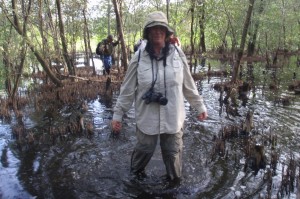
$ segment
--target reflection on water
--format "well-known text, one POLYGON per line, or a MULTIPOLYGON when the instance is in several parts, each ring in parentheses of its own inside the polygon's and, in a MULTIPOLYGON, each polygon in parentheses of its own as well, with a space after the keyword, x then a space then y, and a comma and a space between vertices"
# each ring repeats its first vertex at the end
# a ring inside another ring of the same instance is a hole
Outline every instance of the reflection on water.
POLYGON ((1 154, 0 175, 0 198, 6 199, 13 198, 17 198, 28 199, 33 198, 32 196, 25 191, 21 183, 18 178, 18 173, 20 164, 20 160, 16 156, 11 150, 9 146, 10 139, 11 137, 11 130, 9 126, 4 124, 0 124, 0 150, 1 154))
MULTIPOLYGON (((14 155, 10 146, 10 127, 4 124, 0 124, 1 152, 1 184, 2 197, 14 198, 12 197, 31 198, 30 194, 39 198, 190 198, 266 198, 270 193, 267 179, 271 158, 271 154, 275 149, 279 155, 277 166, 272 177, 272 184, 271 197, 276 197, 280 191, 282 177, 286 170, 290 157, 299 158, 300 126, 299 112, 300 108, 300 98, 286 89, 295 70, 299 74, 300 70, 293 66, 286 67, 284 71, 267 70, 259 64, 255 64, 253 71, 249 71, 247 67, 244 67, 245 79, 252 80, 255 86, 247 95, 248 99, 246 104, 238 103, 238 112, 240 116, 234 117, 225 113, 225 107, 221 106, 219 99, 220 93, 211 88, 215 83, 228 80, 223 77, 212 77, 196 84, 204 97, 207 105, 209 116, 208 120, 201 122, 195 120, 196 112, 186 103, 187 116, 184 136, 183 167, 183 178, 181 186, 177 189, 165 189, 166 184, 164 178, 165 170, 160 150, 156 150, 154 155, 146 169, 148 177, 142 180, 133 180, 129 174, 130 158, 136 140, 134 132, 135 128, 134 113, 132 108, 124 118, 122 135, 117 139, 110 139, 110 122, 112 115, 112 108, 118 94, 116 93, 112 96, 112 100, 101 96, 96 100, 88 103, 88 110, 84 117, 93 121, 95 132, 93 139, 89 139, 83 136, 66 140, 55 145, 46 146, 39 151, 14 155), (214 144, 213 137, 218 136, 223 127, 230 124, 239 126, 244 120, 248 110, 254 111, 253 119, 255 136, 253 138, 256 143, 264 145, 267 158, 267 167, 258 171, 256 175, 250 170, 245 169, 247 161, 243 151, 245 140, 240 137, 229 140, 226 144, 226 154, 212 156, 214 144), (290 96, 292 100, 288 107, 276 102, 276 97, 290 96), (268 142, 267 137, 272 134, 277 134, 278 140, 274 150, 268 142), (279 90, 270 90, 269 85, 279 79, 280 84, 279 90), (29 193, 24 190, 24 186, 29 193)), ((31 126, 40 120, 33 117, 26 118, 26 126, 31 126)), ((289 194, 288 198, 296 198, 296 189, 289 194)), ((206 71, 207 67, 200 66, 199 70, 206 71)), ((217 69, 218 64, 214 64, 217 69)))

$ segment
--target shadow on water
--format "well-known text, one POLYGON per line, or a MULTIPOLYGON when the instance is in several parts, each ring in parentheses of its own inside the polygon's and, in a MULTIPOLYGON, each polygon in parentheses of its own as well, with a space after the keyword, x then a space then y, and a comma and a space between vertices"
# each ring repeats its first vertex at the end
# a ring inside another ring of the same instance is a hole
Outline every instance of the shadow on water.
MULTIPOLYGON (((300 104, 299 96, 287 90, 288 85, 295 71, 299 74, 299 69, 294 66, 287 67, 282 70, 267 69, 258 63, 243 67, 244 81, 252 81, 253 86, 249 92, 242 93, 247 97, 234 102, 229 98, 229 103, 235 103, 236 110, 231 111, 224 101, 227 92, 222 93, 214 89, 214 84, 227 81, 230 77, 222 76, 215 76, 207 77, 197 83, 199 91, 204 96, 210 118, 201 123, 195 119, 196 111, 186 104, 187 117, 185 126, 183 160, 183 178, 179 186, 170 188, 164 178, 165 170, 160 151, 159 145, 146 169, 147 177, 143 179, 134 179, 129 174, 129 170, 131 154, 136 142, 134 112, 132 108, 124 118, 122 135, 112 138, 110 128, 110 121, 112 117, 112 108, 116 101, 118 93, 100 96, 95 100, 87 102, 87 111, 78 115, 72 116, 69 108, 60 108, 52 119, 45 118, 45 113, 37 112, 26 119, 25 125, 27 129, 40 135, 35 146, 24 147, 21 152, 10 136, 11 130, 7 125, 1 124, 0 128, 5 130, 0 132, 1 148, 1 185, 11 188, 7 189, 1 188, 2 196, 25 198, 138 198, 144 199, 151 198, 208 198, 262 198, 282 196, 296 199, 296 190, 288 190, 288 195, 282 192, 285 185, 281 182, 287 179, 286 170, 295 172, 294 176, 299 175, 299 171, 291 169, 293 163, 292 159, 298 160, 300 148, 299 144, 300 122, 299 116, 300 104), (72 118, 85 123, 92 122, 94 129, 94 133, 91 137, 85 134, 73 135, 74 126, 69 126, 69 134, 55 135, 56 139, 50 139, 47 134, 51 125, 57 132, 72 118), (253 125, 252 130, 247 130, 246 119, 250 109, 253 113, 252 117, 253 125), (288 95, 291 103, 287 106, 282 103, 288 95), (257 159, 265 159, 265 165, 258 165, 257 159), (16 194, 10 193, 13 189, 9 184, 13 184, 16 194), (8 175, 3 172, 9 169, 13 171, 8 175), (271 85, 278 88, 271 90, 271 85), (7 178, 7 184, 2 180, 7 178)), ((221 69, 230 70, 230 66, 207 60, 195 71, 206 72, 210 63, 212 70, 221 69)), ((290 174, 289 182, 293 181, 290 174)))

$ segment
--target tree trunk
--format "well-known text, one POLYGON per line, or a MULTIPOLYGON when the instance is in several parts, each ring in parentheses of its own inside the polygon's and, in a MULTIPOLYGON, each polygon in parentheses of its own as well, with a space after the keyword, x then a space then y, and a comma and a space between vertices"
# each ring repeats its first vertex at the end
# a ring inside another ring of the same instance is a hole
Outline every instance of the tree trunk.
MULTIPOLYGON (((16 0, 13 0, 11 1, 12 5, 12 12, 13 20, 8 20, 11 22, 13 26, 20 36, 22 36, 26 43, 29 47, 43 68, 46 73, 52 81, 52 82, 58 86, 62 86, 62 83, 55 75, 51 70, 48 63, 47 62, 43 57, 41 53, 36 50, 33 44, 27 35, 26 29, 25 31, 21 28, 17 12, 16 0)), ((7 13, 6 8, 5 10, 2 6, 2 10, 5 15, 8 19, 10 19, 10 14, 7 13)), ((26 24, 24 21, 23 26, 23 28, 26 24)), ((27 8, 30 9, 30 8, 31 7, 27 8)))
POLYGON ((203 5, 201 7, 201 14, 199 22, 200 30, 200 48, 202 53, 205 53, 206 51, 205 36, 205 2, 203 2, 203 5))
POLYGON ((56 0, 57 11, 58 15, 59 25, 60 36, 63 50, 63 56, 68 68, 69 72, 69 74, 74 75, 75 75, 75 71, 74 64, 73 64, 71 59, 68 53, 67 44, 67 42, 65 37, 64 26, 61 11, 61 7, 60 0, 56 0))
POLYGON ((191 49, 190 56, 190 71, 192 71, 192 67, 193 63, 192 65, 193 57, 195 52, 194 41, 194 19, 195 15, 194 17, 195 0, 192 0, 191 3, 192 3, 191 6, 190 11, 191 9, 191 24, 190 29, 191 33, 190 38, 191 49))
MULTIPOLYGON (((287 47, 286 42, 286 12, 285 14, 286 10, 285 12, 286 9, 285 0, 281 0, 282 2, 282 10, 281 8, 282 14, 282 33, 283 33, 281 38, 283 39, 283 48, 286 49, 286 45, 287 47)), ((278 46, 280 46, 279 44, 278 46)))
POLYGON ((234 66, 233 71, 231 82, 236 82, 238 77, 238 75, 240 71, 240 62, 243 55, 244 48, 246 40, 246 38, 250 22, 255 0, 249 0, 249 4, 247 13, 243 28, 241 40, 240 47, 238 50, 237 55, 237 59, 234 66))
POLYGON ((87 5, 87 1, 85 1, 85 6, 83 11, 84 21, 84 32, 87 34, 85 34, 87 46, 87 50, 86 48, 87 54, 86 52, 87 56, 88 64, 89 66, 89 61, 91 57, 93 70, 93 75, 96 75, 94 59, 93 60, 93 55, 90 43, 90 35, 89 31, 88 24, 86 17, 86 11, 87 5))
MULTIPOLYGON (((62 54, 60 46, 58 36, 59 38, 58 33, 56 27, 54 24, 51 10, 49 0, 44 0, 45 5, 48 7, 46 7, 47 13, 48 18, 49 16, 49 23, 48 21, 46 32, 48 28, 52 33, 52 37, 51 38, 54 46, 55 52, 56 52, 55 57, 49 57, 49 59, 48 59, 51 66, 51 61, 55 61, 57 65, 63 65, 62 62, 63 64, 62 54)), ((64 72, 68 71, 67 70, 66 66, 64 64, 64 72)), ((48 50, 46 48, 44 51, 43 49, 43 54, 48 54, 44 52, 48 50)), ((41 16, 40 20, 43 20, 42 15, 41 16)), ((45 40, 46 43, 47 39, 46 39, 42 40, 44 41, 45 40)), ((43 10, 41 7, 41 11, 43 10)))
POLYGON ((226 29, 225 33, 222 37, 222 42, 221 46, 218 47, 217 52, 221 54, 223 54, 224 57, 228 47, 226 38, 229 30, 229 26, 230 26, 228 22, 228 25, 226 29))
POLYGON ((41 36, 42 42, 42 51, 45 52, 47 41, 45 37, 44 30, 43 31, 44 24, 43 15, 43 11, 42 7, 43 1, 39 0, 38 3, 38 11, 39 27, 39 31, 41 36))
MULTIPOLYGON (((253 32, 248 35, 250 35, 248 43, 247 52, 247 57, 249 57, 253 56, 253 55, 255 51, 256 42, 257 38, 257 35, 259 27, 259 20, 257 20, 254 25, 254 27, 253 32)), ((263 0, 261 0, 261 2, 258 13, 259 17, 263 12, 265 7, 265 1, 263 0)))
POLYGON ((124 40, 124 36, 122 24, 122 18, 120 13, 120 9, 119 9, 122 2, 122 1, 113 0, 114 9, 116 17, 117 27, 119 38, 120 43, 121 41, 122 58, 122 64, 124 68, 124 72, 128 71, 127 70, 128 64, 127 58, 127 54, 126 45, 124 40))
MULTIPOLYGON (((20 63, 15 66, 17 71, 16 72, 16 76, 14 79, 14 85, 10 96, 9 96, 12 100, 13 106, 15 109, 17 105, 16 104, 15 98, 20 81, 21 75, 23 71, 25 60, 26 56, 27 46, 24 40, 22 40, 21 45, 20 59, 20 63)), ((24 4, 22 4, 22 13, 24 20, 23 27, 23 32, 26 32, 27 23, 28 17, 30 13, 31 9, 31 6, 32 0, 28 1, 28 6, 26 9, 24 4)))
POLYGON ((170 22, 169 19, 170 21, 169 14, 170 0, 166 0, 166 10, 167 18, 170 24, 170 22))
MULTIPOLYGON (((9 52, 8 46, 10 43, 8 43, 3 45, 2 57, 3 61, 2 61, 4 68, 4 75, 6 76, 5 83, 5 89, 9 98, 11 98, 12 94, 12 83, 11 78, 13 73, 15 73, 14 69, 8 54, 7 52, 9 52)), ((7 41, 9 42, 9 40, 7 41)))
POLYGON ((111 34, 111 29, 110 18, 111 6, 110 1, 112 0, 107 0, 107 5, 108 5, 107 9, 107 13, 108 25, 107 23, 108 30, 108 34, 111 34))
MULTIPOLYGON (((87 29, 85 21, 83 27, 83 33, 84 49, 84 64, 85 66, 89 66, 89 59, 90 59, 89 55, 87 36, 87 29)), ((83 16, 84 20, 86 20, 85 16, 83 16)), ((84 11, 83 12, 84 14, 84 11)))
POLYGON ((230 15, 227 10, 226 7, 226 3, 225 5, 224 0, 222 0, 222 2, 224 6, 225 14, 226 14, 228 19, 228 23, 230 28, 228 28, 232 31, 230 31, 232 35, 232 39, 231 37, 232 43, 231 52, 235 52, 237 42, 237 38, 235 32, 235 30, 232 24, 232 21, 230 15))

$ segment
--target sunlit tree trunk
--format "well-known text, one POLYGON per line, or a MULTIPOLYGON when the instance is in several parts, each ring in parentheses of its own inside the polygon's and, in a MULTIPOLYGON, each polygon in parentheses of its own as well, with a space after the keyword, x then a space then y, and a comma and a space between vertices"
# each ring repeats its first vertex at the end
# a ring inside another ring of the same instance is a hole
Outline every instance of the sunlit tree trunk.
POLYGON ((194 40, 194 22, 195 14, 194 10, 195 6, 195 0, 192 0, 191 3, 191 9, 190 7, 191 15, 191 21, 190 32, 191 30, 190 39, 191 50, 190 55, 190 69, 192 72, 192 65, 193 65, 192 63, 195 51, 194 40))
MULTIPOLYGON (((21 75, 23 71, 26 55, 27 46, 24 40, 24 38, 21 43, 20 61, 17 65, 16 63, 16 76, 14 80, 14 84, 12 92, 10 97, 11 97, 13 103, 13 107, 16 108, 16 101, 14 100, 17 92, 18 87, 19 87, 21 75)), ((22 29, 25 34, 26 32, 27 24, 28 20, 28 16, 30 15, 31 10, 31 6, 32 0, 28 1, 27 7, 25 7, 25 3, 23 1, 22 6, 22 15, 24 20, 22 29)))
POLYGON ((228 24, 226 28, 225 28, 226 30, 223 36, 222 37, 222 43, 220 47, 218 49, 218 53, 222 53, 221 54, 225 53, 228 47, 226 38, 229 30, 229 23, 226 24, 228 24))
MULTIPOLYGON (((175 16, 179 16, 178 15, 180 8, 180 4, 181 6, 180 2, 176 1, 177 2, 172 5, 174 5, 174 9, 171 11, 173 11, 173 15, 175 16)), ((180 37, 176 31, 177 29, 177 20, 173 20, 175 21, 172 21, 173 26, 175 30, 176 36, 179 37, 180 37)))
POLYGON ((8 53, 9 51, 8 46, 10 43, 10 39, 7 39, 7 43, 3 43, 2 60, 3 58, 2 63, 4 67, 4 75, 6 76, 5 83, 5 87, 7 94, 8 97, 11 98, 12 98, 12 82, 11 78, 13 73, 15 73, 13 65, 8 53))
POLYGON ((232 43, 231 52, 235 52, 237 43, 237 37, 235 32, 236 32, 235 28, 234 28, 232 20, 230 15, 226 7, 226 2, 225 4, 224 0, 222 0, 222 1, 224 7, 225 13, 227 17, 229 28, 230 26, 229 30, 230 28, 230 32, 232 35, 231 41, 232 43))
POLYGON ((59 22, 59 28, 61 43, 63 51, 63 56, 68 68, 69 72, 69 74, 74 75, 75 75, 75 69, 74 64, 73 64, 71 59, 68 53, 67 42, 65 36, 64 26, 62 17, 61 8, 60 0, 56 0, 57 11, 59 22))
POLYGON ((21 75, 23 71, 26 55, 27 47, 26 43, 23 41, 22 40, 22 45, 20 55, 20 63, 18 65, 16 78, 14 84, 14 85, 11 96, 13 104, 13 107, 16 108, 16 101, 14 100, 16 96, 18 88, 20 83, 21 75))
POLYGON ((88 26, 87 18, 86 17, 87 1, 85 0, 84 5, 85 5, 83 10, 84 24, 84 32, 85 44, 85 48, 87 49, 85 49, 88 67, 89 65, 89 61, 91 58, 92 62, 93 70, 93 75, 96 75, 95 66, 94 62, 93 55, 90 43, 90 34, 88 26))
POLYGON ((42 40, 42 51, 45 52, 47 41, 45 37, 44 31, 43 29, 44 25, 44 21, 42 16, 43 14, 43 2, 42 0, 38 0, 38 10, 39 26, 39 30, 42 40))
POLYGON ((170 0, 166 0, 166 12, 168 21, 170 22, 169 19, 170 21, 169 14, 170 0))
POLYGON ((124 40, 124 36, 122 24, 122 18, 120 12, 120 6, 122 2, 122 1, 113 0, 114 9, 116 17, 117 27, 119 38, 120 43, 121 41, 122 58, 122 64, 126 73, 128 65, 127 56, 127 52, 126 45, 124 40))
MULTIPOLYGON (((255 51, 256 42, 258 33, 259 25, 259 20, 258 20, 256 21, 255 21, 253 30, 250 30, 249 33, 249 39, 247 49, 247 56, 249 57, 253 55, 255 51)), ((263 13, 265 6, 265 0, 259 0, 261 1, 259 7, 258 13, 258 17, 263 13)))
POLYGON ((205 1, 201 4, 203 5, 199 8, 201 9, 200 12, 199 24, 200 30, 200 49, 202 53, 205 53, 206 52, 205 35, 205 1))
MULTIPOLYGON (((298 24, 297 22, 298 28, 298 35, 300 35, 300 18, 297 20, 298 24)), ((300 54, 300 42, 298 39, 298 50, 300 54)), ((300 184, 300 183, 299 182, 299 184, 300 184)))
POLYGON ((53 29, 52 16, 50 9, 50 6, 48 1, 38 0, 38 21, 39 25, 38 27, 42 42, 41 52, 50 65, 51 69, 57 69, 56 72, 60 74, 61 73, 59 69, 59 67, 53 67, 51 57, 55 57, 52 55, 50 55, 48 50, 50 49, 49 40, 51 44, 51 40, 47 36, 50 31, 53 35, 53 45, 55 46, 56 52, 55 60, 55 64, 60 65, 64 62, 60 58, 60 56, 56 56, 61 54, 60 47, 57 41, 56 32, 54 27, 53 29), (45 22, 44 13, 44 11, 45 7, 48 11, 47 12, 49 18, 48 22, 45 22))
MULTIPOLYGON (((12 24, 15 29, 20 36, 22 36, 25 42, 33 53, 43 68, 46 73, 52 81, 52 82, 58 86, 62 86, 62 84, 61 82, 55 75, 51 70, 49 66, 49 63, 44 59, 42 54, 37 50, 28 36, 26 30, 24 31, 20 24, 18 15, 17 11, 18 9, 16 5, 16 0, 12 0, 11 2, 12 8, 12 15, 13 19, 10 18, 11 14, 9 14, 5 8, 4 8, 1 3, 0 6, 2 9, 3 13, 9 20, 12 24)), ((23 26, 27 24, 23 22, 23 26)), ((29 13, 29 11, 28 9, 27 13, 29 13)), ((29 10, 31 7, 28 7, 29 10)), ((31 2, 30 0, 29 3, 31 2)))
POLYGON ((237 52, 237 59, 234 65, 232 77, 231 81, 234 82, 236 82, 238 77, 238 75, 240 71, 240 62, 243 55, 243 53, 246 41, 246 38, 249 26, 251 19, 253 9, 255 1, 256 0, 249 0, 248 10, 247 13, 243 28, 241 40, 240 47, 237 52))
MULTIPOLYGON (((71 74, 74 73, 74 75, 76 74, 76 70, 75 63, 74 63, 76 59, 77 46, 76 44, 77 30, 80 28, 78 27, 82 28, 76 23, 71 23, 76 21, 75 16, 76 15, 71 15, 70 17, 71 21, 70 26, 71 26, 73 31, 72 31, 67 34, 70 34, 70 41, 69 43, 67 37, 66 39, 65 31, 63 30, 65 41, 68 58, 70 60, 69 63, 67 61, 67 67, 70 68, 70 67, 72 68, 72 72, 68 72, 71 74), (69 64, 71 65, 68 65, 69 64)), ((64 46, 62 46, 63 48, 63 54, 64 52, 64 46)), ((59 32, 61 32, 60 29, 59 27, 59 32)), ((81 31, 84 32, 84 31, 85 30, 81 31)), ((63 56, 64 58, 66 57, 64 56, 63 56)), ((84 38, 83 39, 84 41, 84 38)))
MULTIPOLYGON (((61 49, 59 42, 59 39, 58 32, 54 23, 53 20, 50 4, 49 0, 45 0, 43 1, 46 7, 48 19, 47 28, 48 29, 51 31, 52 35, 52 37, 50 37, 52 41, 55 51, 56 52, 55 57, 49 57, 48 61, 50 64, 51 66, 51 61, 55 61, 57 65, 62 65, 64 62, 62 58, 62 54, 61 49), (54 60, 51 60, 52 59, 54 60)), ((48 50, 46 48, 43 52, 44 56, 47 56, 47 53, 44 52, 48 50)), ((41 14, 40 16, 40 20, 43 21, 42 15, 41 14)), ((67 70, 67 69, 65 65, 64 66, 65 73, 67 70)), ((42 14, 43 10, 42 6, 40 9, 42 14)), ((49 40, 45 38, 43 41, 45 40, 45 42, 49 40)), ((39 0, 41 1, 43 0, 39 0)), ((42 26, 41 28, 43 28, 42 26)), ((49 48, 48 49, 49 51, 49 48)))
POLYGON ((107 23, 108 30, 108 34, 111 34, 111 30, 110 17, 111 6, 110 1, 112 0, 107 0, 107 5, 108 5, 107 9, 107 13, 108 25, 107 23))
POLYGON ((282 11, 281 9, 282 15, 282 36, 283 42, 282 40, 283 44, 283 48, 286 49, 286 9, 285 0, 281 0, 282 4, 282 11))
MULTIPOLYGON (((89 55, 88 48, 87 33, 87 27, 85 21, 83 27, 83 34, 84 50, 84 64, 85 66, 89 66, 89 55)), ((85 16, 84 16, 85 11, 83 9, 83 15, 84 21, 86 20, 85 16)))

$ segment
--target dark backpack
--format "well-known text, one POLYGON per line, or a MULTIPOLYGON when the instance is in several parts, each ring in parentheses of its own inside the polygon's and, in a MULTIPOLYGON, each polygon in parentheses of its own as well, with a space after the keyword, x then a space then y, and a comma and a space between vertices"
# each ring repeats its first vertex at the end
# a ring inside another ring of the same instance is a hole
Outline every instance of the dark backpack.
POLYGON ((102 42, 99 42, 97 45, 96 50, 96 54, 102 56, 103 54, 103 49, 101 47, 102 42))
POLYGON ((142 39, 138 39, 140 40, 135 44, 134 45, 134 52, 136 52, 139 48, 141 45, 143 41, 142 39))

